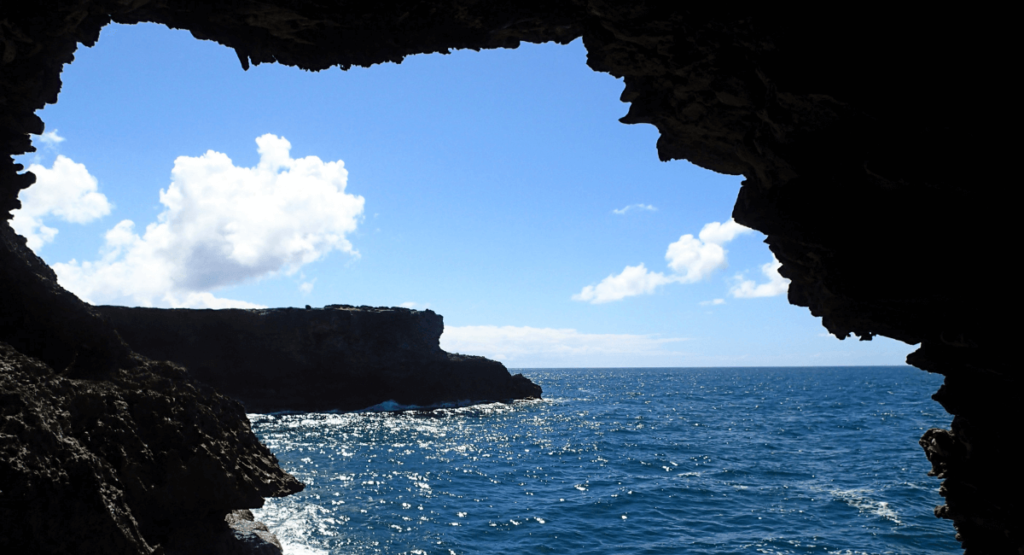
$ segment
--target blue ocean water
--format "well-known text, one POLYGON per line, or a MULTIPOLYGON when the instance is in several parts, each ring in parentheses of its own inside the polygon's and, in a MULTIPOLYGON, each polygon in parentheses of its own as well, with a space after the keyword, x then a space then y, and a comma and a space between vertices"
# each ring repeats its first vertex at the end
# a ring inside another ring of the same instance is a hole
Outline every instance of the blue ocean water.
POLYGON ((641 554, 961 553, 950 523, 934 517, 939 481, 926 475, 929 465, 916 441, 928 427, 948 426, 950 418, 930 397, 942 378, 910 367, 846 367, 836 368, 638 369, 542 369, 522 371, 544 388, 545 400, 423 411, 250 415, 256 433, 280 459, 282 466, 308 485, 305 491, 287 498, 270 500, 257 514, 281 539, 288 554, 441 554, 510 553, 641 554))

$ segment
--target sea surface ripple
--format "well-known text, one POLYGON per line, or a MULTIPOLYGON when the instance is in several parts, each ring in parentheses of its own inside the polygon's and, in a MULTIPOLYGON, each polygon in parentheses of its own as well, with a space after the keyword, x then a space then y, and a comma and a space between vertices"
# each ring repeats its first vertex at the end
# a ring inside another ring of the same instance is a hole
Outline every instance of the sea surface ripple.
POLYGON ((933 507, 943 502, 917 440, 928 427, 948 426, 950 418, 930 397, 942 378, 910 367, 845 367, 839 368, 633 369, 535 369, 522 372, 544 388, 545 400, 446 409, 348 413, 250 414, 255 432, 307 488, 297 495, 269 501, 257 514, 283 542, 287 554, 440 554, 511 553, 636 554, 961 553, 950 523, 933 517, 933 507))

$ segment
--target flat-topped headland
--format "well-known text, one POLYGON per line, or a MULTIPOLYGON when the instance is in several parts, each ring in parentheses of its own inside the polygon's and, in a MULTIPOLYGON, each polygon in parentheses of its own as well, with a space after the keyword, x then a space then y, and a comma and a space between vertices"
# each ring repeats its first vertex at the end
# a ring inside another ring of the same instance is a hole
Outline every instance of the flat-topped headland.
POLYGON ((520 374, 512 376, 502 363, 481 357, 447 353, 438 344, 444 329, 442 317, 430 310, 340 305, 329 305, 323 308, 229 309, 166 309, 99 306, 94 309, 109 321, 132 349, 154 360, 169 360, 186 367, 192 377, 241 402, 248 412, 358 410, 393 401, 401 405, 430 406, 458 403, 540 398, 542 389, 520 374))

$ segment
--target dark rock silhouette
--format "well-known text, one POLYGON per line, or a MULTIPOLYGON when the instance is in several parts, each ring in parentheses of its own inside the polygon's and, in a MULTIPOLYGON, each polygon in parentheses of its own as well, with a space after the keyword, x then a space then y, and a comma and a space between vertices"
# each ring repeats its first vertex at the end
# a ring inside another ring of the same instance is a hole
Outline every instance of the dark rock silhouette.
MULTIPOLYGON (((5 553, 150 553, 158 546, 175 553, 176 545, 218 537, 226 515, 234 510, 262 506, 264 497, 286 495, 302 490, 302 484, 279 468, 275 457, 253 435, 240 404, 187 377, 183 368, 169 363, 150 362, 139 357, 103 374, 84 378, 61 373, 0 343, 0 517, 3 529, 0 546, 5 553)), ((224 537, 224 544, 239 543, 224 537)))
POLYGON ((480 357, 450 354, 440 349, 439 340, 444 328, 442 317, 429 310, 419 311, 403 308, 379 308, 330 305, 322 309, 236 309, 208 310, 133 308, 101 306, 94 309, 111 322, 132 349, 155 360, 170 360, 189 368, 189 375, 236 399, 250 412, 348 410, 363 409, 389 400, 404 405, 432 406, 446 403, 496 401, 541 397, 540 388, 521 375, 511 376, 503 364, 480 357))
MULTIPOLYGON (((1014 478, 1018 466, 1014 440, 1024 418, 1015 407, 1023 391, 1010 323, 1018 310, 1001 296, 1013 295, 1012 278, 996 273, 1013 248, 1015 204, 1008 199, 1016 141, 1005 139, 1018 114, 1013 100, 1017 34, 1010 19, 973 6, 952 10, 847 9, 799 11, 766 4, 741 9, 719 4, 642 3, 610 0, 557 0, 544 2, 388 1, 358 4, 273 0, 186 2, 181 0, 5 2, 0 13, 0 207, 7 214, 18 207, 17 193, 35 181, 10 156, 33 151, 27 134, 44 131, 36 111, 57 100, 62 65, 71 62, 78 43, 91 46, 107 23, 159 22, 235 49, 242 65, 277 62, 312 70, 399 61, 412 53, 518 46, 520 41, 565 43, 582 35, 591 68, 625 78, 626 123, 651 123, 659 128, 658 154, 664 160, 685 158, 705 168, 746 177, 733 214, 738 222, 762 231, 790 281, 789 301, 808 308, 837 337, 882 335, 922 346, 908 361, 947 378, 936 397, 954 417, 950 431, 929 431, 921 441, 943 484, 946 503, 936 514, 951 519, 967 553, 1020 553, 1024 546, 1024 486, 1014 478)), ((56 284, 53 275, 6 225, 0 225, 0 340, 55 370, 105 383, 108 369, 121 367, 126 350, 112 329, 56 284)), ((59 513, 65 540, 141 546, 133 532, 101 536, 90 515, 81 513, 59 513)), ((98 499, 96 473, 76 475, 53 493, 70 499, 98 499)), ((4 448, 26 453, 47 452, 32 436, 4 431, 4 448)), ((11 523, 50 518, 40 514, 0 520, 0 542, 22 537, 11 523)), ((60 413, 57 393, 47 389, 35 394, 42 412, 60 413)), ((58 462, 40 463, 57 476, 58 462)), ((31 504, 21 511, 45 511, 31 504)))

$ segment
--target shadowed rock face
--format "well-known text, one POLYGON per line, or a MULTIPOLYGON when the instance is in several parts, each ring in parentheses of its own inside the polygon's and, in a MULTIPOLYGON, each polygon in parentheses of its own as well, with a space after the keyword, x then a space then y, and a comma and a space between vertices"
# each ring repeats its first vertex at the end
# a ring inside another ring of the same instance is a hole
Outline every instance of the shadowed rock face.
POLYGON ((188 378, 182 367, 138 358, 102 375, 83 378, 60 374, 38 360, 24 356, 6 344, 0 343, 0 529, 0 551, 7 553, 150 553, 158 546, 174 554, 176 545, 216 535, 231 510, 262 506, 264 497, 286 495, 302 490, 302 484, 279 468, 276 458, 253 436, 241 405, 188 378))
POLYGON ((465 401, 499 401, 540 397, 541 389, 520 374, 514 378, 502 364, 482 357, 448 354, 438 346, 444 328, 441 316, 431 311, 330 305, 322 309, 212 310, 132 308, 108 306, 94 307, 97 312, 110 321, 133 350, 156 360, 170 360, 189 368, 189 375, 238 400, 251 412, 349 410, 363 409, 390 400, 406 405, 426 406, 465 401))
MULTIPOLYGON (((34 111, 57 99, 62 65, 71 61, 78 42, 92 46, 105 23, 152 21, 190 30, 197 38, 215 40, 237 50, 242 66, 275 61, 312 70, 398 61, 407 55, 458 48, 516 47, 521 40, 566 42, 582 35, 591 68, 625 78, 623 100, 632 104, 624 122, 654 124, 662 134, 657 149, 662 160, 686 158, 708 169, 747 177, 734 210, 735 220, 764 232, 790 284, 789 301, 809 308, 836 336, 887 336, 922 346, 908 362, 947 377, 936 397, 954 417, 950 431, 930 431, 921 441, 943 484, 946 503, 937 514, 952 519, 967 553, 1023 552, 1022 485, 1015 479, 1014 439, 1024 419, 1014 405, 1024 391, 1007 322, 1016 309, 980 293, 1002 293, 1008 287, 991 279, 1008 251, 1013 207, 1005 192, 1016 141, 1003 139, 1019 112, 1008 96, 1017 66, 1010 19, 977 10, 791 12, 770 6, 740 10, 713 4, 665 10, 634 1, 589 0, 484 2, 466 0, 343 2, 264 0, 189 2, 182 0, 46 0, 0 7, 0 206, 6 212, 17 207, 16 193, 35 179, 7 156, 31 151, 28 134, 44 131, 34 111)), ((56 285, 52 274, 5 225, 0 230, 0 339, 57 369, 103 367, 122 347, 112 330, 56 285)))

